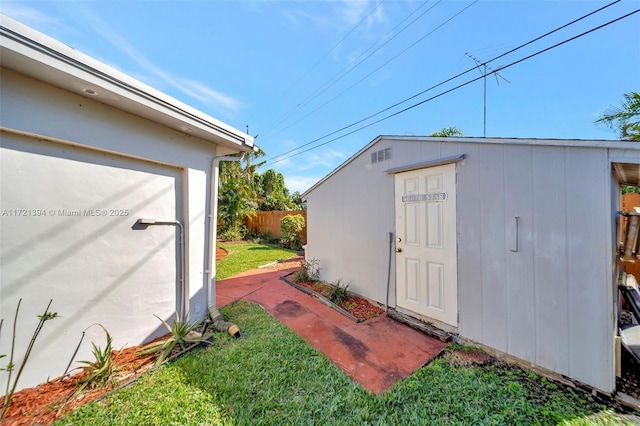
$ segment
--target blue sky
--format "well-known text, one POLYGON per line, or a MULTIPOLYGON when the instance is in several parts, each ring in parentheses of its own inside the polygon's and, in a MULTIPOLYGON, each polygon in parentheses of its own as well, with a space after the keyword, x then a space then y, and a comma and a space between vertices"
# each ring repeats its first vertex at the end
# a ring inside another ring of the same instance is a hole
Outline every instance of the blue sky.
MULTIPOLYGON (((344 131, 322 138, 474 67, 472 56, 482 63, 607 4, 599 1, 453 1, 374 0, 322 1, 1 1, 0 11, 233 126, 258 136, 256 142, 266 153, 267 167, 283 173, 290 191, 304 191, 378 135, 427 135, 444 127, 457 126, 468 136, 483 136, 483 83, 481 79, 364 129, 301 154, 282 159, 281 154, 319 139, 305 148, 310 148, 481 76, 477 69, 344 131)), ((640 12, 499 72, 500 77, 487 76, 487 137, 615 139, 616 133, 592 123, 607 106, 617 105, 625 92, 640 91, 640 12)), ((487 64, 494 70, 603 24, 640 8, 640 0, 623 0, 598 13, 526 47, 487 64)))

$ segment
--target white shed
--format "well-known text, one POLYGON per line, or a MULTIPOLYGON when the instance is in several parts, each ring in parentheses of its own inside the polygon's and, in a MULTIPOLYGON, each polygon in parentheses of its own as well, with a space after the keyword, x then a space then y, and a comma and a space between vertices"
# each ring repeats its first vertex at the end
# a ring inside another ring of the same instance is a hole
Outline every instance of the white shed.
MULTIPOLYGON (((253 138, 122 73, 3 15, 0 24, 0 213, 0 317, 5 319, 0 340, 0 354, 10 354, 13 315, 21 298, 15 359, 19 363, 36 325, 50 299, 54 299, 51 309, 61 316, 45 324, 18 387, 32 386, 64 373, 85 330, 86 335, 75 360, 91 360, 90 341, 104 347, 104 335, 99 327, 89 327, 98 322, 113 336, 115 348, 140 344, 166 332, 154 315, 171 321, 176 312, 193 320, 205 316, 214 296, 211 286, 215 277, 215 218, 217 198, 217 164, 229 154, 254 150, 253 138)), ((7 380, 2 371, 0 382, 7 380)))
POLYGON ((379 136, 302 195, 308 206, 308 230, 307 259, 319 259, 322 280, 351 282, 351 290, 403 314, 428 323, 498 354, 544 371, 556 373, 609 394, 615 391, 617 315, 617 283, 616 274, 617 224, 621 184, 638 184, 640 177, 640 144, 617 141, 379 136))

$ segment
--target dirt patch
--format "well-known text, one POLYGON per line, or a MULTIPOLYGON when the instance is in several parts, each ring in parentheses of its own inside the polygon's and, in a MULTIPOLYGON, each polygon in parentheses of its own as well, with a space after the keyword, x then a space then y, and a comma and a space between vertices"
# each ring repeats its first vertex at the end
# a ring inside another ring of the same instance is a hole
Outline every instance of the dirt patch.
POLYGON ((260 267, 261 270, 266 271, 286 270, 293 269, 301 268, 301 263, 304 257, 300 256, 296 256, 291 258, 280 260, 276 262, 260 267))
POLYGON ((484 352, 477 350, 453 350, 448 352, 445 356, 450 361, 452 365, 460 367, 467 367, 475 365, 486 365, 492 361, 492 357, 488 354, 484 352))
POLYGON ((383 369, 384 373, 384 387, 387 388, 391 387, 393 385, 397 382, 405 377, 405 376, 396 369, 390 370, 383 369))

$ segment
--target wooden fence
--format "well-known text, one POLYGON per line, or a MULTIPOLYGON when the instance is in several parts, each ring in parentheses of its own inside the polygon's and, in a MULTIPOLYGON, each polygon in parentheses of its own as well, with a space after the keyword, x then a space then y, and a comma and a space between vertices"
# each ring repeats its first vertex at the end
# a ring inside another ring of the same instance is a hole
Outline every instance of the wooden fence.
POLYGON ((306 244, 307 236, 307 228, 306 224, 307 216, 306 211, 302 210, 296 211, 259 211, 254 215, 245 219, 245 224, 250 231, 260 235, 262 235, 268 232, 272 237, 281 237, 282 233, 280 227, 280 221, 284 216, 300 214, 305 218, 305 225, 302 238, 304 244, 306 244))

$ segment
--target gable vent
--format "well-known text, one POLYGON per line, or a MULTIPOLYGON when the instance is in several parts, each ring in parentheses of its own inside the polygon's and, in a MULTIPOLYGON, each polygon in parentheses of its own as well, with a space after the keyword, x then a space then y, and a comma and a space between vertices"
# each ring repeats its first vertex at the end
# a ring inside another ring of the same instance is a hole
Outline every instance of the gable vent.
POLYGON ((391 159, 391 148, 385 148, 387 149, 380 150, 372 153, 371 156, 371 163, 378 163, 387 160, 391 159))

